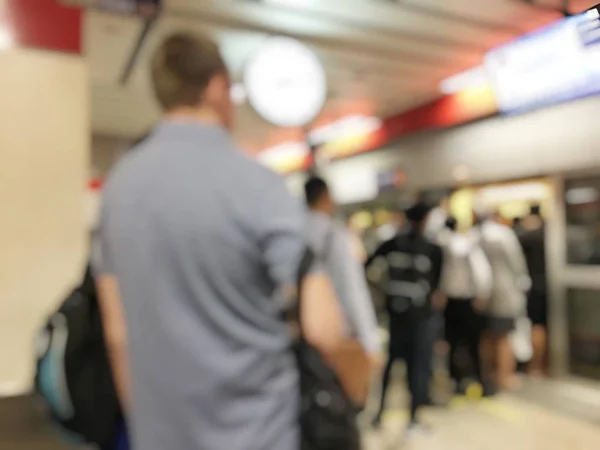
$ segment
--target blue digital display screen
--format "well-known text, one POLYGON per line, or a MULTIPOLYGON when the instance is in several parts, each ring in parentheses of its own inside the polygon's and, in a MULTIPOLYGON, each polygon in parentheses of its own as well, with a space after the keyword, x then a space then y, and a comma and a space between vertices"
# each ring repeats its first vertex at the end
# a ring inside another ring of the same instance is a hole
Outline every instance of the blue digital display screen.
POLYGON ((501 112, 510 114, 522 112, 593 95, 600 94, 600 8, 596 7, 584 13, 569 17, 542 29, 526 35, 491 51, 485 56, 485 67, 492 84, 501 112))

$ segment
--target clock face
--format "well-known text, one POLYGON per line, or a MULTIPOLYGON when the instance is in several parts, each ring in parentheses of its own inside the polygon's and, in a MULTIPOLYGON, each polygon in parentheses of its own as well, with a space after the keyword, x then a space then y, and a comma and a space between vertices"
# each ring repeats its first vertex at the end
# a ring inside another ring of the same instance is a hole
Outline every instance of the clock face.
POLYGON ((244 81, 249 101, 258 114, 268 121, 276 125, 286 127, 295 127, 307 125, 315 119, 325 104, 327 93, 325 72, 315 54, 307 47, 294 39, 282 37, 275 37, 268 39, 247 64, 244 74, 244 81))

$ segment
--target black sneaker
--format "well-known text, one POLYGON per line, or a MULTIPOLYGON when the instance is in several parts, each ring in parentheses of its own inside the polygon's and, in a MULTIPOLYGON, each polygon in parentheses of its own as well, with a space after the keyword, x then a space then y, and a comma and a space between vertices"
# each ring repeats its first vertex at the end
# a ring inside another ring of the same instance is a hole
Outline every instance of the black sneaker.
POLYGON ((379 429, 381 426, 381 414, 377 414, 373 419, 371 423, 372 427, 376 429, 379 429))
POLYGON ((483 397, 485 398, 492 397, 498 394, 498 389, 497 387, 494 383, 490 382, 485 382, 483 385, 483 397))

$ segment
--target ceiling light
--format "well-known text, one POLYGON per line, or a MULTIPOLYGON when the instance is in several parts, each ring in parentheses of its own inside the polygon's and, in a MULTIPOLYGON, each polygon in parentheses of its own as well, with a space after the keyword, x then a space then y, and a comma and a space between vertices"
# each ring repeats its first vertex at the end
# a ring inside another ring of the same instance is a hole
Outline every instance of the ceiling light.
POLYGON ((3 27, 1 28, 0 29, 0 49, 4 49, 12 47, 14 43, 14 41, 12 33, 7 29, 3 27))
POLYGON ((265 165, 274 169, 293 161, 306 158, 310 151, 305 142, 291 142, 285 142, 263 150, 258 156, 258 160, 265 165))
POLYGON ((344 176, 335 177, 330 180, 331 184, 330 188, 334 199, 340 204, 350 204, 370 201, 376 198, 379 194, 379 189, 377 181, 377 173, 370 170, 366 170, 361 167, 357 167, 353 170, 344 171, 344 176))
POLYGON ((312 130, 309 135, 310 142, 314 145, 321 145, 325 143, 351 136, 362 135, 373 132, 381 128, 382 124, 381 119, 371 116, 351 115, 342 118, 334 122, 312 130))
POLYGON ((439 88, 442 93, 447 94, 453 94, 468 88, 477 87, 488 84, 489 83, 489 79, 483 66, 479 66, 444 79, 440 84, 439 88))
POLYGON ((580 188, 575 188, 569 189, 566 193, 566 200, 569 205, 574 205, 587 204, 596 202, 600 198, 600 194, 597 189, 590 187, 582 187, 580 188))
POLYGON ((548 186, 543 182, 527 182, 523 183, 495 186, 484 188, 479 191, 478 196, 484 200, 489 204, 496 204, 508 201, 523 201, 542 200, 548 197, 548 186))

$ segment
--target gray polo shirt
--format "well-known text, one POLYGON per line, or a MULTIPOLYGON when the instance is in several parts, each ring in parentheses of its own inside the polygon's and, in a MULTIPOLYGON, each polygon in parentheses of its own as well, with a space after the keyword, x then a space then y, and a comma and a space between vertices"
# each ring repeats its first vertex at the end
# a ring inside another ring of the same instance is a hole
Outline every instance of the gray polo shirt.
POLYGON ((316 255, 320 255, 324 262, 324 269, 331 278, 344 315, 348 335, 356 338, 360 341, 367 352, 373 354, 381 351, 376 315, 366 279, 364 267, 353 252, 349 231, 326 215, 313 211, 309 211, 306 226, 309 245, 316 255))
POLYGON ((134 448, 144 450, 297 450, 298 377, 285 325, 279 316, 284 306, 278 287, 295 281, 297 268, 305 247, 303 209, 290 195, 279 177, 238 152, 224 130, 195 123, 165 122, 125 157, 112 174, 105 187, 99 233, 100 257, 95 270, 117 276, 126 314, 131 364, 133 406, 131 424, 134 448))

